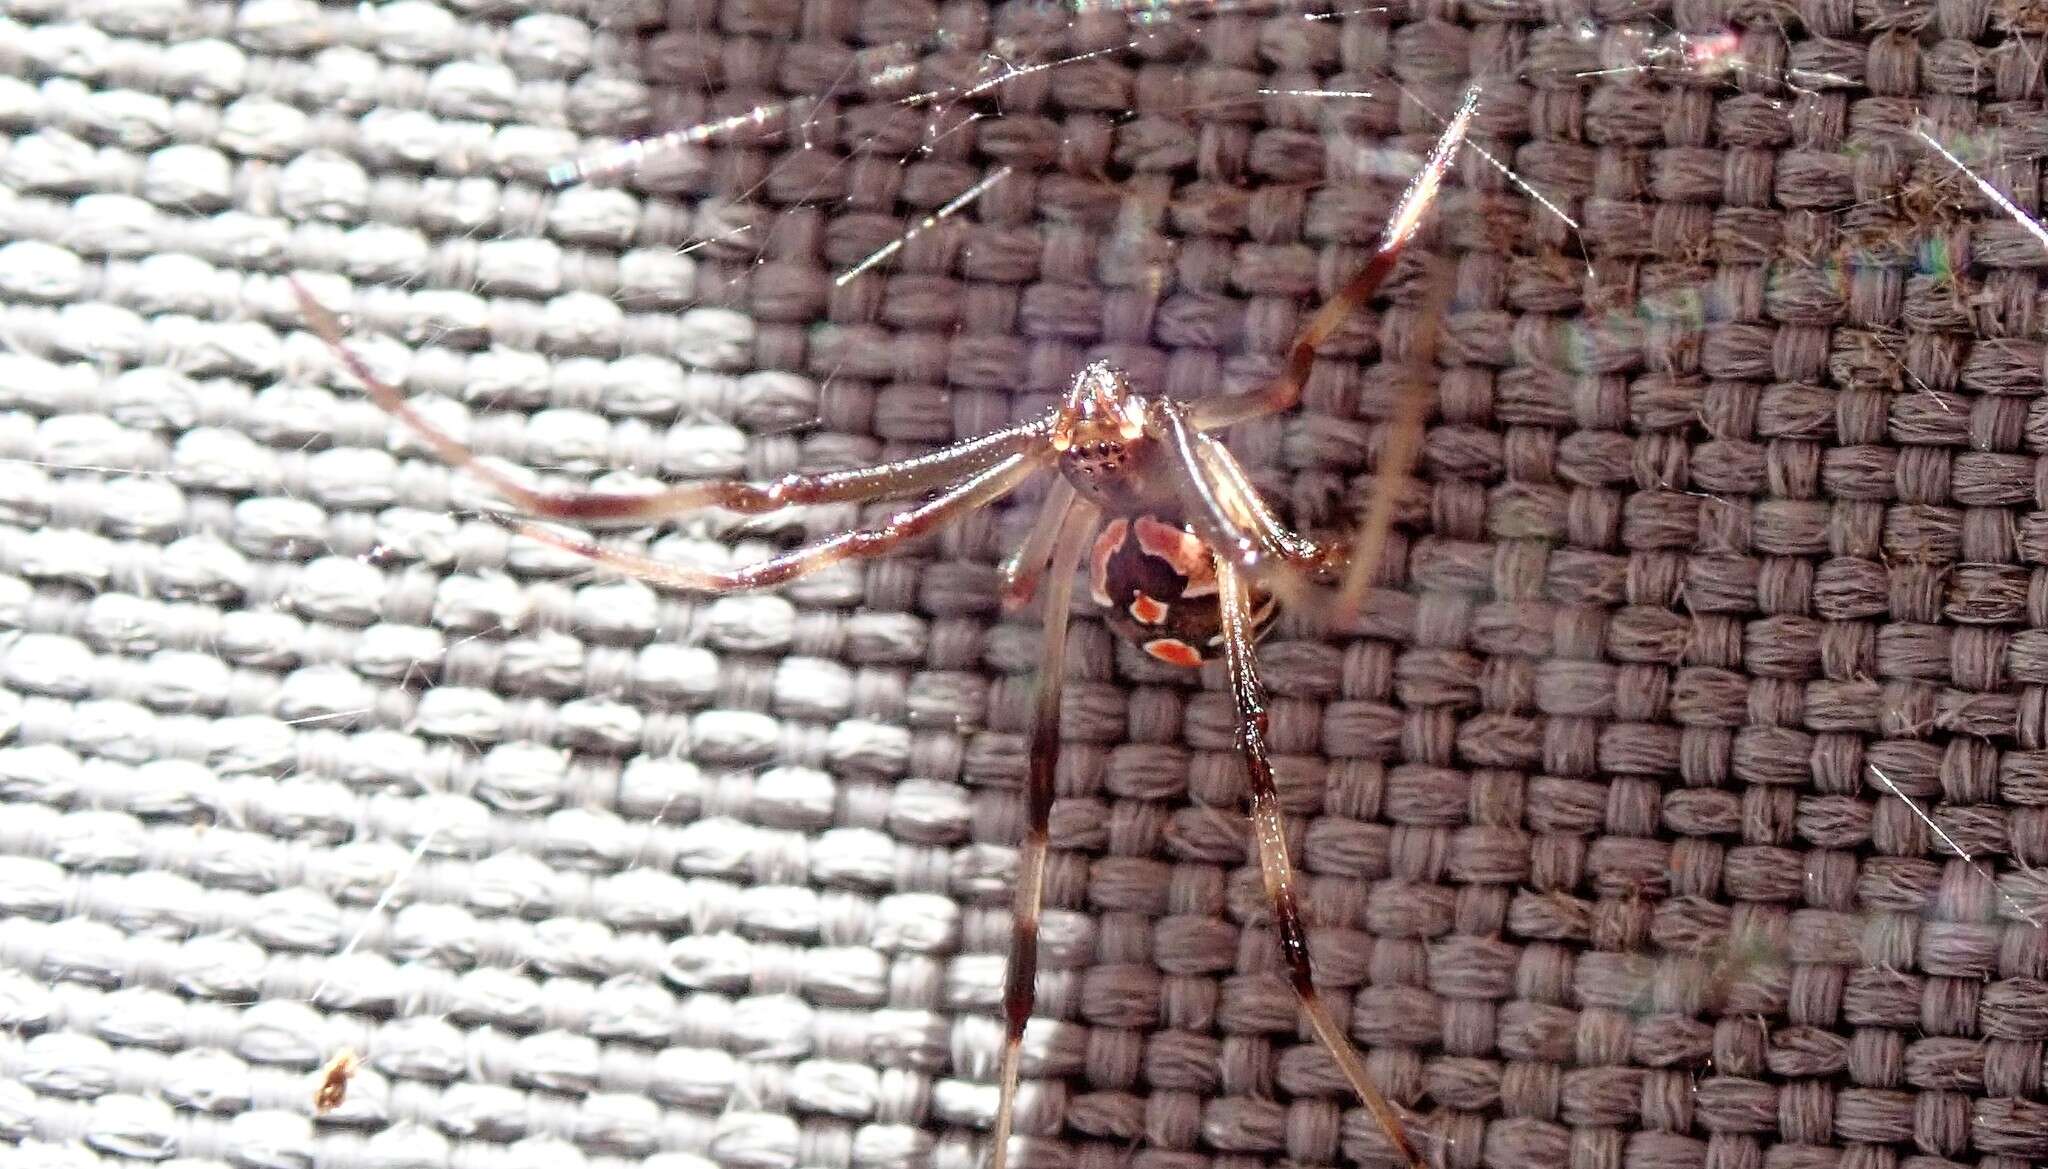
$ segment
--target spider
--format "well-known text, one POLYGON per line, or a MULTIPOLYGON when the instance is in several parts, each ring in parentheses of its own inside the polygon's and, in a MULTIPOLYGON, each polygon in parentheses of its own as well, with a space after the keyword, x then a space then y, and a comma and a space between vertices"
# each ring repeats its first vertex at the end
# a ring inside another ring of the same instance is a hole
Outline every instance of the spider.
MULTIPOLYGON (((878 526, 838 534, 738 568, 694 568, 615 550, 554 528, 513 520, 519 533, 662 588, 712 594, 774 587, 844 560, 880 555, 1002 497, 1043 471, 1057 471, 1040 518, 1000 572, 1004 604, 1015 609, 1043 592, 1044 651, 1035 689, 1024 790, 1027 819, 1014 895, 990 1167, 1004 1169, 1018 1088, 1022 1037, 1034 1003, 1038 929, 1060 736, 1064 648, 1076 578, 1085 564, 1089 590, 1113 630, 1158 660, 1189 668, 1222 657, 1238 717, 1235 743, 1246 764, 1253 837, 1290 984, 1314 1033, 1410 1169, 1423 1167, 1398 1111, 1383 1097, 1316 987, 1268 749, 1266 696, 1254 662, 1254 645, 1301 580, 1340 581, 1338 611, 1354 610, 1375 565, 1398 489, 1418 454, 1428 387, 1424 376, 1409 377, 1356 539, 1348 547, 1318 541, 1284 527, 1213 432, 1296 406, 1315 350, 1382 286, 1432 203, 1478 105, 1473 88, 1404 193, 1374 255, 1311 318, 1291 343, 1280 375, 1258 390, 1188 403, 1144 395, 1110 363, 1083 367, 1060 402, 1043 416, 923 455, 868 468, 785 477, 763 485, 731 480, 688 483, 651 494, 538 491, 495 469, 420 413, 345 346, 339 320, 293 280, 303 317, 377 403, 454 468, 470 472, 530 517, 585 525, 657 520, 708 506, 754 515, 799 505, 917 499, 878 526)), ((1439 319, 1447 306, 1446 281, 1437 278, 1424 312, 1439 319)), ((1434 363, 1426 344, 1413 360, 1418 376, 1434 363)))

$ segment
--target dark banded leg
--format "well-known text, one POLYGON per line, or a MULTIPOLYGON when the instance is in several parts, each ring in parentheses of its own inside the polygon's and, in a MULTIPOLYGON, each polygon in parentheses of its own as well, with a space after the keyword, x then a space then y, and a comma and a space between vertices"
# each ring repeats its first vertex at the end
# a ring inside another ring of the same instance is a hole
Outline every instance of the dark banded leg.
POLYGON ((1477 85, 1470 87, 1427 160, 1406 189, 1373 257, 1312 316, 1289 346, 1281 374, 1257 391, 1201 401, 1194 405, 1194 423, 1203 430, 1225 427, 1290 409, 1298 403, 1317 348, 1327 340, 1345 320, 1365 304, 1392 271, 1404 246, 1412 239, 1426 211, 1438 195, 1444 175, 1464 139, 1481 94, 1477 85))
POLYGON ((511 526, 523 535, 645 581, 656 587, 694 593, 752 590, 782 584, 846 560, 876 556, 907 541, 926 534, 959 515, 996 501, 1043 468, 1042 460, 1015 453, 927 501, 898 514, 881 526, 842 533, 739 568, 719 570, 689 567, 605 547, 579 535, 540 525, 514 521, 511 526))
POLYGON ((1287 851, 1284 822, 1265 741, 1268 719, 1265 693, 1253 660, 1255 633, 1248 587, 1238 568, 1223 557, 1215 558, 1223 620, 1224 647, 1231 689, 1238 716, 1237 745, 1248 773, 1250 819, 1265 889, 1272 903, 1276 927, 1289 980, 1316 1035, 1395 1148, 1412 1169, 1425 1169, 1425 1164, 1407 1138, 1401 1117, 1377 1089, 1357 1052, 1323 1002, 1314 982, 1306 931, 1294 887, 1294 875, 1287 851))
POLYGON ((307 324, 335 353, 376 404, 414 432, 444 463, 473 475, 519 509, 540 518, 578 524, 647 522, 710 506, 746 514, 761 514, 789 506, 899 498, 920 494, 993 465, 1042 442, 1050 423, 1045 419, 1007 428, 931 453, 873 467, 808 475, 791 475, 763 484, 724 480, 689 483, 653 493, 535 490, 481 460, 468 447, 417 410, 396 388, 376 377, 344 341, 339 321, 296 280, 291 282, 307 324))
POLYGON ((1020 845, 1017 881, 1013 896, 1011 942, 1006 969, 1003 1004, 1005 1030, 999 1065, 999 1100, 993 1133, 990 1169, 1004 1169, 1019 1083, 1022 1038, 1035 1001, 1039 918, 1049 843, 1049 823, 1059 757, 1065 647, 1075 574, 1100 515, 1092 504, 1080 503, 1070 509, 1051 550, 1042 623, 1044 641, 1035 689, 1025 789, 1027 825, 1020 845))

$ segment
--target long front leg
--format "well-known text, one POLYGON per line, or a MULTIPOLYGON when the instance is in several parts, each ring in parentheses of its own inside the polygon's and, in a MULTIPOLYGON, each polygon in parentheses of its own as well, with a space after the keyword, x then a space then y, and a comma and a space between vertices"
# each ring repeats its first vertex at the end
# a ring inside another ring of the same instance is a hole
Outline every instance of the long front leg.
POLYGON ((1248 774, 1250 819, 1265 889, 1273 907, 1275 923, 1290 983, 1317 1036, 1398 1153, 1414 1169, 1425 1169, 1425 1164, 1410 1143, 1399 1114, 1377 1089, 1357 1052, 1323 1002, 1314 981, 1307 936, 1294 885, 1294 874, 1287 850, 1284 821, 1266 744, 1268 718, 1265 693, 1253 662, 1255 634, 1249 590, 1238 568, 1221 555, 1215 558, 1222 614, 1225 656, 1238 719, 1237 745, 1248 774))
POLYGON ((290 282, 307 325, 328 345, 374 403, 406 426, 447 465, 473 475, 520 510, 543 519, 578 524, 609 524, 654 521, 709 506, 746 514, 759 514, 790 506, 900 498, 916 495, 980 471, 1043 441, 1050 422, 1042 419, 1001 430, 933 452, 873 467, 808 475, 791 475, 766 483, 719 480, 688 483, 654 493, 534 490, 479 458, 469 447, 421 413, 395 387, 377 377, 345 343, 339 321, 296 280, 290 282))
POLYGON ((1388 224, 1378 248, 1370 260, 1315 313, 1289 346, 1281 374, 1261 389, 1247 393, 1203 400, 1195 404, 1194 423, 1203 430, 1221 428, 1288 410, 1298 402, 1317 349, 1350 316, 1363 306, 1391 273, 1404 247, 1413 237, 1423 217, 1441 189, 1443 177, 1465 137, 1478 104, 1480 88, 1476 85, 1469 88, 1425 163, 1411 181, 1388 224))
POLYGON ((1019 1083, 1022 1037, 1034 1005, 1039 921, 1049 844, 1049 823, 1059 757, 1065 647, 1075 575, 1084 550, 1099 517, 1095 506, 1081 502, 1068 510, 1051 557, 1044 589, 1043 646, 1036 682, 1025 790, 1026 830, 1020 845, 1017 883, 1013 894, 1012 931, 1003 998, 1005 1032, 999 1064, 999 1099, 992 1140, 991 1169, 1005 1169, 1019 1083))
POLYGON ((1014 455, 925 502, 896 515, 880 526, 841 533, 751 564, 725 570, 691 567, 605 547, 579 535, 530 523, 513 522, 514 531, 664 589, 695 593, 746 591, 783 584, 845 560, 875 556, 932 531, 951 519, 998 500, 1043 467, 1041 461, 1022 455, 1014 455))

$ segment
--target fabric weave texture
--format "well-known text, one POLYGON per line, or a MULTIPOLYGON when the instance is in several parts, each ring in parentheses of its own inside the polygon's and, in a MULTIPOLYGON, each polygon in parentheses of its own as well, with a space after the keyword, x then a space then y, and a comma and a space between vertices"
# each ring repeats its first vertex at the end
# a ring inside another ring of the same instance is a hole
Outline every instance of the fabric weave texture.
MULTIPOLYGON (((772 595, 669 597, 510 537, 481 492, 376 411, 296 317, 287 272, 348 313, 352 347, 481 452, 564 483, 777 475, 899 458, 1033 415, 1086 359, 1112 357, 1142 386, 1190 399, 1258 385, 1317 301, 1356 267, 1467 83, 1486 87, 1474 132, 1420 246, 1454 276, 1454 311, 1426 321, 1406 277, 1323 348, 1297 412, 1232 430, 1227 442, 1294 521, 1321 532, 1349 524, 1383 448, 1406 356, 1433 329, 1440 367, 1422 465, 1357 631, 1287 614, 1261 653, 1320 979, 1432 1159, 1459 1169, 2014 1169, 2048 1159, 2048 559, 2048 236, 2037 227, 2048 144, 2048 10, 2035 0, 1428 0, 1371 6, 983 4, 982 0, 676 0, 667 7, 572 0, 0 0, 0 1165, 976 1169, 985 1153, 1037 622, 997 611, 994 566, 1034 518, 1031 493, 893 559, 839 567, 772 595), (551 188, 549 168, 635 134, 720 124, 617 182, 551 188), (320 1068, 351 1051, 363 1060, 338 1108, 316 1115, 320 1068)), ((1016 1169, 1205 1169, 1382 1163, 1386 1146, 1298 1019, 1250 859, 1224 679, 1150 663, 1083 609, 1073 631, 1037 1009, 1027 1040, 1016 1169)), ((846 507, 623 534, 666 557, 719 562, 887 514, 846 507)))

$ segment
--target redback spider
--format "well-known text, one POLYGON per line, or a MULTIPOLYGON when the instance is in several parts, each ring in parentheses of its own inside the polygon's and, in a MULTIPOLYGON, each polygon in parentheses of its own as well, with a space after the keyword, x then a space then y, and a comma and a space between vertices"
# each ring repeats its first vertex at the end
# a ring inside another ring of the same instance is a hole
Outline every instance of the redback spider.
MULTIPOLYGON (((1059 405, 1034 420, 919 456, 869 468, 787 477, 768 483, 697 481, 650 494, 536 491, 481 461, 466 446, 428 420, 344 346, 338 319, 294 282, 304 316, 374 399, 452 466, 469 472, 532 517, 581 525, 650 521, 709 506, 754 515, 799 505, 917 498, 878 527, 845 532, 732 570, 688 567, 614 550, 554 528, 516 522, 527 536, 663 588, 695 593, 724 593, 777 586, 843 560, 877 556, 1005 496, 1038 472, 1058 470, 1040 519, 1002 571, 1004 601, 1012 608, 1044 593, 1044 650, 1034 696, 1025 795, 1027 818, 1014 895, 991 1169, 1004 1169, 1018 1083, 1021 1039, 1033 1007, 1039 920, 1060 736, 1064 648, 1075 577, 1085 561, 1091 592, 1114 630, 1159 660, 1190 668, 1221 655, 1238 715, 1236 744, 1246 764, 1253 836, 1289 979, 1314 1032, 1402 1159, 1417 1169, 1423 1165, 1395 1108, 1383 1097, 1316 987, 1266 741, 1266 697, 1254 663, 1254 644, 1274 614, 1277 594, 1293 595, 1299 581, 1343 579, 1337 611, 1353 610, 1373 572, 1398 490, 1419 450, 1428 388, 1425 376, 1408 377, 1357 537, 1349 546, 1320 542, 1287 529, 1257 493, 1241 465, 1210 432, 1295 407, 1315 350, 1384 283, 1431 202, 1477 108, 1476 88, 1466 98, 1402 198, 1371 260, 1316 312, 1290 345, 1281 374, 1260 390, 1187 403, 1139 394, 1120 371, 1101 361, 1079 371, 1059 405)), ((1439 278, 1425 312, 1439 318, 1446 307, 1446 282, 1439 278)), ((1427 348, 1411 358, 1420 376, 1434 360, 1427 348)))

